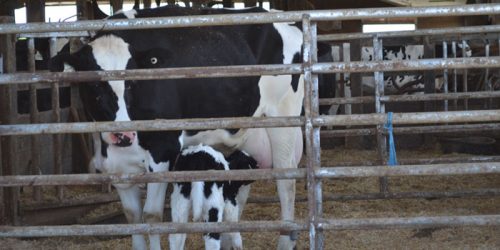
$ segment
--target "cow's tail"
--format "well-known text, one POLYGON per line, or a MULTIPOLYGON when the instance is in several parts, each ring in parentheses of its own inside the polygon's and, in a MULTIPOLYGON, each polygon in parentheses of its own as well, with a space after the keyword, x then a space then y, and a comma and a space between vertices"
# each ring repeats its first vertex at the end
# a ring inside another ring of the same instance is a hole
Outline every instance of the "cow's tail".
POLYGON ((193 221, 201 221, 202 211, 203 211, 204 191, 203 193, 204 187, 204 182, 192 182, 191 198, 192 200, 193 217, 193 221))

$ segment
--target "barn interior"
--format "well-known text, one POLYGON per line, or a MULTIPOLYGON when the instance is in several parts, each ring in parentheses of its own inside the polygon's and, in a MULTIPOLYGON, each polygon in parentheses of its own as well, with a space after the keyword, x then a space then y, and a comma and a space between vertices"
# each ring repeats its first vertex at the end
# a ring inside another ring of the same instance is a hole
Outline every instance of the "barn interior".
MULTIPOLYGON (((350 115, 384 113, 404 113, 454 111, 479 111, 499 109, 500 76, 498 68, 463 68, 431 70, 386 72, 381 81, 371 73, 336 73, 331 85, 336 95, 319 98, 325 115, 350 115), (377 99, 384 100, 379 106, 373 104, 377 99), (376 84, 383 84, 382 90, 376 84), (455 96, 445 97, 453 92, 455 96)), ((436 17, 415 17, 341 20, 318 22, 318 40, 329 45, 334 62, 375 61, 375 40, 383 42, 383 60, 400 60, 446 58, 491 57, 500 55, 500 32, 471 32, 466 30, 485 29, 499 25, 498 15, 451 15, 436 17), (366 30, 377 25, 384 27, 414 25, 408 30, 406 35, 384 37, 380 30, 370 33, 366 30), (442 29, 457 30, 457 32, 439 33, 442 29)), ((324 214, 341 219, 376 217, 491 215, 500 212, 500 177, 498 173, 471 175, 411 176, 354 178, 336 178, 323 181, 324 214)), ((0 211, 1 225, 29 226, 50 225, 88 225, 126 223, 118 198, 110 184, 80 186, 3 187, 0 211)), ((500 3, 496 0, 360 0, 356 1, 334 0, 250 0, 192 1, 164 0, 158 3, 150 0, 71 1, 43 0, 0 0, 0 23, 15 23, 17 9, 24 8, 27 23, 46 22, 45 6, 76 6, 76 20, 94 20, 122 9, 125 4, 148 8, 176 4, 193 8, 222 7, 226 8, 259 6, 288 11, 359 9, 406 7, 432 7, 500 3)), ((499 122, 477 122, 465 120, 459 123, 394 126, 394 139, 399 165, 440 164, 452 166, 464 163, 494 163, 500 160, 499 122)), ((96 173, 89 163, 94 152, 91 134, 9 136, 0 134, 2 141, 0 150, 2 175, 34 175, 96 173)), ((483 227, 447 226, 366 230, 345 230, 326 232, 324 249, 384 249, 388 248, 493 249, 500 246, 498 223, 483 227)), ((0 124, 19 124, 87 121, 75 85, 62 81, 59 85, 42 84, 0 85, 0 124)), ((383 130, 383 126, 357 125, 353 126, 326 126, 321 128, 321 167, 387 165, 391 154, 386 141, 393 134, 383 130)), ((48 49, 53 43, 34 36, 7 36, 0 33, 1 73, 32 72, 43 71, 44 52, 39 53, 43 60, 36 61, 35 49, 45 50, 46 58, 50 54, 48 49)), ((19 238, 1 237, 0 243, 8 249, 96 249, 126 249, 130 247, 129 236, 80 236, 70 240, 66 237, 19 238)), ((273 181, 257 181, 242 220, 279 220, 279 203, 273 181)), ((245 247, 249 249, 267 249, 276 243, 276 235, 248 232, 243 234, 245 247)), ((308 215, 306 181, 301 179, 297 185, 297 218, 305 220, 308 215)), ((192 234, 187 249, 198 249, 203 247, 200 235, 192 234)), ((307 249, 309 245, 308 233, 300 232, 298 249, 307 249)), ((79 33, 69 38, 74 50, 83 42, 79 33)), ((302 168, 308 164, 303 156, 302 168)))

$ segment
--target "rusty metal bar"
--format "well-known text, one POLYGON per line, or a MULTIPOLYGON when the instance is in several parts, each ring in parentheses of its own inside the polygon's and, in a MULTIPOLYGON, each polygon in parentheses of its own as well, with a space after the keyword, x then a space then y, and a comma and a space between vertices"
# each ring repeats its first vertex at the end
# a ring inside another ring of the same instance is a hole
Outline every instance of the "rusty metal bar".
MULTIPOLYGON (((301 74, 303 69, 301 64, 291 64, 287 65, 255 65, 233 66, 169 68, 101 71, 59 72, 29 73, 7 74, 0 75, 0 85, 10 84, 33 83, 47 83, 59 81, 78 82, 119 80, 141 80, 164 79, 194 78, 233 77, 264 75, 301 74)), ((409 60, 370 62, 361 61, 353 62, 317 63, 312 65, 312 73, 318 74, 333 73, 356 72, 394 71, 423 70, 433 70, 451 68, 463 69, 470 68, 477 68, 500 67, 500 57, 479 58, 435 59, 409 60)))
MULTIPOLYGON (((55 134, 52 136, 53 146, 53 154, 54 168, 55 166, 54 172, 57 174, 63 174, 62 151, 62 139, 60 134, 55 134)), ((52 119, 54 123, 59 123, 61 120, 61 116, 59 96, 59 82, 51 82, 51 91, 52 119)), ((57 54, 57 48, 56 39, 52 37, 49 41, 49 46, 50 48, 49 50, 51 58, 57 54)), ((56 197, 60 200, 62 200, 64 195, 62 186, 58 186, 56 189, 56 197)))
POLYGON ((92 185, 114 183, 133 183, 156 182, 189 182, 197 180, 225 180, 229 178, 233 180, 261 180, 284 179, 297 179, 306 177, 306 169, 274 169, 272 170, 246 170, 224 171, 204 171, 162 172, 162 174, 154 173, 132 174, 112 175, 114 174, 74 174, 33 176, 28 175, 20 176, 2 176, 0 179, 0 186, 31 186, 54 185, 92 185))
MULTIPOLYGON (((495 131, 500 130, 500 124, 496 123, 492 124, 473 124, 451 125, 422 126, 400 127, 395 127, 393 130, 394 134, 424 134, 422 133, 432 134, 457 133, 466 134, 482 132, 491 131, 495 131)), ((349 136, 372 135, 376 134, 376 128, 359 128, 357 129, 346 129, 324 130, 321 131, 321 137, 342 137, 349 136)))
MULTIPOLYGON (((72 123, 8 125, 0 125, 0 135, 18 135, 41 134, 74 133, 126 131, 136 130, 145 131, 174 130, 195 130, 202 129, 235 128, 276 127, 296 127, 303 126, 305 122, 304 118, 300 117, 240 117, 236 118, 183 119, 168 120, 134 121, 108 122, 94 122, 72 123)), ((479 111, 461 111, 439 112, 427 113, 423 112, 417 113, 397 113, 393 114, 393 125, 399 125, 443 123, 480 122, 492 122, 500 120, 500 110, 481 110, 479 111)), ((339 126, 374 125, 384 124, 387 119, 387 114, 361 114, 357 115, 348 115, 320 116, 312 120, 312 126, 326 126, 330 125, 339 126)))
MULTIPOLYGON (((36 175, 40 173, 39 167, 40 165, 40 144, 39 135, 31 135, 31 161, 30 174, 36 175)), ((30 108, 30 123, 34 124, 38 123, 38 118, 39 114, 37 106, 37 88, 34 84, 29 86, 30 108)), ((28 71, 32 73, 36 71, 35 56, 35 41, 32 37, 27 40, 28 50, 28 58, 18 58, 21 60, 27 60, 28 64, 28 71)), ((42 195, 40 188, 34 186, 33 191, 33 199, 40 202, 42 195)))
POLYGON ((355 167, 345 167, 323 168, 316 172, 316 176, 319 178, 338 178, 353 177, 398 176, 417 175, 421 176, 434 175, 454 175, 486 173, 500 173, 500 163, 488 162, 486 163, 468 163, 446 164, 422 165, 415 165, 393 166, 389 167, 385 166, 355 167))
MULTIPOLYGON (((438 112, 427 113, 423 112, 415 113, 393 113, 393 125, 429 124, 436 123, 476 122, 492 121, 491 122, 500 120, 500 117, 495 117, 496 115, 500 115, 500 111, 490 110, 480 110, 476 111, 460 111, 438 112)), ((362 114, 360 115, 353 115, 347 116, 343 115, 329 116, 321 116, 314 121, 315 124, 322 126, 333 125, 337 126, 372 125, 384 124, 387 119, 387 114, 362 114)))
MULTIPOLYGON (((448 92, 448 69, 444 69, 443 72, 443 89, 445 94, 449 93, 448 92)), ((447 59, 448 57, 448 45, 446 41, 443 41, 442 43, 442 47, 443 59, 447 59)), ((444 112, 449 110, 448 105, 448 100, 444 100, 443 105, 444 112)))
MULTIPOLYGON (((447 157, 420 159, 401 159, 400 162, 401 165, 423 165, 428 164, 461 163, 487 162, 496 162, 500 161, 500 157, 496 156, 465 156, 467 157, 461 156, 456 156, 454 157, 447 157)), ((375 165, 373 161, 358 161, 356 162, 337 162, 336 165, 341 166, 371 166, 375 165)))
MULTIPOLYGON (((378 71, 374 72, 375 86, 375 113, 385 113, 385 105, 380 100, 381 96, 384 96, 385 91, 384 76, 384 72, 378 71)), ((377 135, 376 133, 377 144, 378 160, 383 165, 387 165, 387 150, 386 137, 383 133, 384 127, 380 124, 376 126, 377 135)), ((376 61, 383 61, 383 42, 378 36, 374 36, 372 40, 374 57, 376 61)), ((380 192, 384 193, 388 192, 388 183, 386 177, 379 177, 379 184, 380 192)))
MULTIPOLYGON (((457 93, 458 91, 458 86, 457 69, 452 69, 453 77, 453 84, 452 82, 453 93, 457 93)), ((453 41, 452 44, 452 55, 453 59, 456 59, 457 57, 457 53, 456 49, 457 45, 455 41, 453 41)), ((458 101, 454 99, 453 104, 454 110, 458 110, 458 101)))
MULTIPOLYGON (((433 94, 411 95, 398 95, 384 96, 380 97, 381 102, 405 102, 424 101, 435 100, 433 101, 446 100, 455 100, 468 98, 469 99, 496 98, 500 97, 500 91, 476 91, 478 92, 456 93, 439 93, 433 94)), ((352 103, 373 103, 376 99, 372 96, 366 96, 362 97, 340 98, 323 98, 319 100, 321 105, 336 105, 352 103)))
POLYGON ((269 221, 253 221, 251 222, 234 222, 212 223, 205 222, 191 223, 165 223, 143 224, 120 224, 98 225, 82 225, 60 226, 36 226, 22 227, 0 226, 0 237, 43 237, 66 236, 103 236, 122 235, 145 234, 195 233, 210 232, 231 232, 238 231, 242 232, 269 231, 302 231, 307 230, 307 225, 299 222, 269 221))
MULTIPOLYGON (((491 82, 489 79, 489 70, 487 67, 485 70, 485 75, 484 80, 486 84, 485 83, 484 89, 487 91, 493 91, 493 87, 491 82)), ((490 55, 490 45, 489 40, 487 40, 485 46, 485 57, 489 57, 490 55)), ((490 98, 486 101, 485 105, 487 109, 491 109, 493 105, 493 100, 490 98)))
POLYGON ((322 215, 322 206, 321 183, 314 175, 314 171, 320 167, 319 144, 319 127, 313 127, 312 120, 318 116, 318 110, 319 106, 318 97, 318 78, 317 74, 313 74, 310 66, 317 62, 316 35, 316 23, 311 23, 310 15, 304 15, 302 23, 303 37, 303 52, 304 74, 304 86, 305 90, 304 101, 305 123, 305 134, 306 146, 307 168, 308 210, 309 240, 309 249, 323 249, 323 233, 316 228, 316 222, 322 215))
MULTIPOLYGON (((79 82, 98 81, 121 80, 141 80, 164 79, 194 78, 233 77, 264 75, 301 74, 303 69, 301 64, 290 64, 288 65, 252 65, 234 66, 200 67, 171 68, 99 71, 61 72, 28 73, 8 74, 0 75, 0 85, 8 84, 35 83, 39 82, 46 83, 58 81, 79 82)), ((475 57, 475 58, 439 59, 406 60, 392 61, 370 62, 365 61, 349 62, 317 63, 312 65, 312 73, 322 74, 326 73, 363 72, 389 71, 428 70, 447 69, 455 68, 459 69, 500 67, 500 57, 475 57)))
POLYGON ((388 229, 417 228, 442 227, 482 226, 496 226, 500 225, 500 215, 477 215, 473 216, 451 216, 429 217, 390 218, 374 218, 352 219, 344 219, 326 220, 317 225, 320 227, 327 230, 342 230, 365 229, 388 229))
MULTIPOLYGON (((269 221, 254 221, 250 222, 244 222, 232 223, 228 222, 218 223, 166 223, 144 224, 133 224, 125 225, 121 224, 109 225, 83 225, 61 226, 38 226, 22 227, 0 226, 0 237, 41 237, 64 236, 101 236, 143 234, 191 233, 212 232, 231 232, 238 231, 242 232, 259 231, 275 231, 288 230, 305 231, 309 227, 305 223, 297 222, 269 221)), ((383 218, 336 219, 329 220, 325 219, 322 220, 316 225, 322 229, 331 230, 374 229, 405 228, 420 228, 452 226, 496 226, 500 225, 500 215, 478 215, 474 216, 450 216, 428 217, 383 218)))
MULTIPOLYGON (((468 69, 464 67, 462 76, 463 78, 463 88, 462 92, 468 92, 468 69)), ((462 40, 462 57, 466 57, 466 46, 467 44, 465 40, 462 40)), ((468 110, 468 100, 467 98, 463 100, 464 102, 464 109, 467 110, 468 110)))
MULTIPOLYGON (((454 191, 444 191, 422 192, 409 192, 387 193, 379 193, 345 194, 323 194, 323 201, 341 201, 364 200, 408 199, 428 199, 445 198, 486 197, 491 197, 500 196, 500 189, 474 189, 476 190, 454 191)), ((279 198, 276 196, 250 196, 247 203, 275 203, 279 202, 279 198)), ((303 202, 307 201, 307 197, 303 196, 298 196, 296 199, 297 202, 303 202)))
MULTIPOLYGON (((258 180, 291 179, 306 178, 306 169, 299 169, 246 170, 224 171, 208 171, 167 172, 157 173, 129 174, 113 175, 115 174, 76 174, 32 176, 28 175, 22 176, 4 176, 0 177, 0 186, 4 187, 9 186, 30 186, 53 185, 88 185, 108 183, 134 183, 157 182, 181 182, 204 181, 241 180, 258 180)), ((376 166, 360 167, 362 166, 342 167, 326 167, 315 170, 315 178, 340 178, 363 177, 403 176, 452 175, 487 174, 500 173, 500 162, 475 162, 467 163, 420 165, 376 166)))
POLYGON ((329 10, 297 11, 283 12, 252 13, 252 15, 242 14, 209 15, 201 16, 190 16, 159 18, 120 19, 71 22, 49 23, 40 23, 20 24, 16 25, 6 24, 0 26, 0 34, 21 33, 33 33, 46 32, 69 31, 108 30, 122 30, 142 28, 150 28, 199 27, 207 26, 228 25, 255 24, 281 22, 300 22, 304 14, 310 15, 312 21, 351 20, 378 18, 395 18, 402 17, 406 18, 417 17, 459 16, 480 15, 493 15, 500 12, 500 4, 476 4, 474 5, 441 6, 410 8, 372 8, 329 10))
POLYGON ((444 35, 467 34, 479 34, 496 33, 500 32, 500 25, 487 25, 483 26, 474 26, 460 27, 446 28, 424 29, 409 31, 384 32, 370 33, 344 33, 338 34, 318 35, 318 41, 338 41, 360 39, 372 39, 375 35, 381 38, 411 37, 424 36, 440 36, 444 35))
POLYGON ((55 38, 59 38, 80 37, 84 37, 91 36, 89 32, 87 31, 65 32, 57 31, 53 32, 30 33, 25 33, 17 34, 18 37, 33 38, 45 38, 50 37, 55 38))

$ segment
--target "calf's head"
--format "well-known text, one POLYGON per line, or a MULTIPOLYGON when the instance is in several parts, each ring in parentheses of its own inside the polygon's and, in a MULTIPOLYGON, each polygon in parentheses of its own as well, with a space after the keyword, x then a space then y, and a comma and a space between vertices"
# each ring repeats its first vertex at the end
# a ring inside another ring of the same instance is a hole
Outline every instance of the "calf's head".
MULTIPOLYGON (((51 59, 49 65, 51 71, 64 71, 67 65, 77 71, 121 70, 126 69, 131 57, 127 43, 122 39, 113 35, 106 35, 96 38, 76 52, 72 53, 66 52, 60 53, 51 59)), ((124 80, 117 80, 115 81, 97 81, 80 83, 80 94, 84 108, 88 116, 95 121, 131 121, 127 111, 125 96, 126 84, 124 80)), ((106 132, 102 133, 102 137, 105 142, 109 144, 124 147, 132 145, 136 140, 136 131, 129 132, 106 132)))

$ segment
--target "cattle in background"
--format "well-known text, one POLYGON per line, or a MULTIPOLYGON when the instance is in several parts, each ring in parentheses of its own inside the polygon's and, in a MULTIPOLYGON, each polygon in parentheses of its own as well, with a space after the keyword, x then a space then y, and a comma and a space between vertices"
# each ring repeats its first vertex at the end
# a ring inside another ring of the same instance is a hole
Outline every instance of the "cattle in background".
MULTIPOLYGON (((173 190, 170 202, 171 204, 172 222, 187 222, 191 209, 193 214, 193 221, 216 222, 235 222, 239 221, 240 216, 247 199, 250 188, 251 181, 227 181, 215 182, 211 181, 201 182, 195 182, 173 183, 173 190)), ((226 159, 222 153, 215 151, 211 146, 201 145, 191 146, 183 150, 172 170, 175 171, 188 171, 252 169, 257 168, 257 162, 247 154, 238 150, 234 152, 226 159)), ((237 231, 232 233, 227 233, 222 236, 218 233, 208 233, 204 235, 205 245, 205 249, 221 249, 221 238, 222 240, 222 249, 243 249, 241 237, 237 231)), ((184 249, 184 245, 186 237, 186 234, 169 234, 170 249, 184 249)))
MULTIPOLYGON (((222 26, 198 28, 156 29, 99 32, 90 42, 75 53, 61 53, 52 59, 51 70, 63 71, 63 64, 68 64, 78 71, 140 69, 174 67, 297 63, 301 61, 302 31, 294 25, 283 23, 235 26, 222 26)), ((255 117, 296 116, 301 112, 304 90, 303 75, 280 75, 222 78, 92 82, 80 84, 80 92, 84 107, 95 121, 114 121, 251 116, 255 117)), ((228 130, 220 129, 206 131, 110 132, 101 132, 103 161, 102 170, 108 173, 140 173, 148 170, 154 172, 167 171, 183 148, 200 143, 218 148, 238 149, 247 152, 257 161, 260 168, 296 168, 301 157, 303 145, 300 127, 286 128, 260 128, 228 130)), ((149 183, 144 210, 141 205, 139 186, 134 184, 116 184, 128 221, 133 223, 162 221, 166 183, 149 183)), ((120 13, 109 18, 125 18, 235 13, 264 12, 260 7, 241 10, 215 9, 194 9, 166 6, 155 9, 134 10, 120 13)), ((295 180, 276 180, 281 204, 282 220, 290 221, 294 220, 295 180)), ((278 247, 282 249, 292 249, 295 245, 294 234, 289 232, 280 236, 278 247)), ((143 235, 133 235, 133 249, 146 249, 146 243, 143 235)), ((158 235, 150 235, 151 249, 160 249, 160 239, 158 235)))
MULTIPOLYGON (((385 94, 404 94, 421 93, 424 89, 424 82, 423 75, 418 73, 412 74, 391 74, 387 73, 384 77, 385 94)), ((402 46, 383 46, 383 60, 415 60, 424 58, 424 45, 406 45, 402 46)), ((365 92, 373 94, 375 89, 375 81, 373 76, 362 76, 362 87, 365 92)), ((374 61, 373 47, 361 47, 361 61, 374 61)), ((437 92, 441 91, 443 84, 442 76, 437 76, 435 83, 435 87, 437 92)), ((443 58, 442 45, 438 44, 435 49, 435 58, 443 58)), ((462 44, 457 44, 457 57, 462 57, 462 44)), ((466 57, 470 57, 472 53, 467 43, 465 51, 466 51, 466 57)), ((451 45, 446 47, 448 48, 448 58, 452 57, 451 45)))

